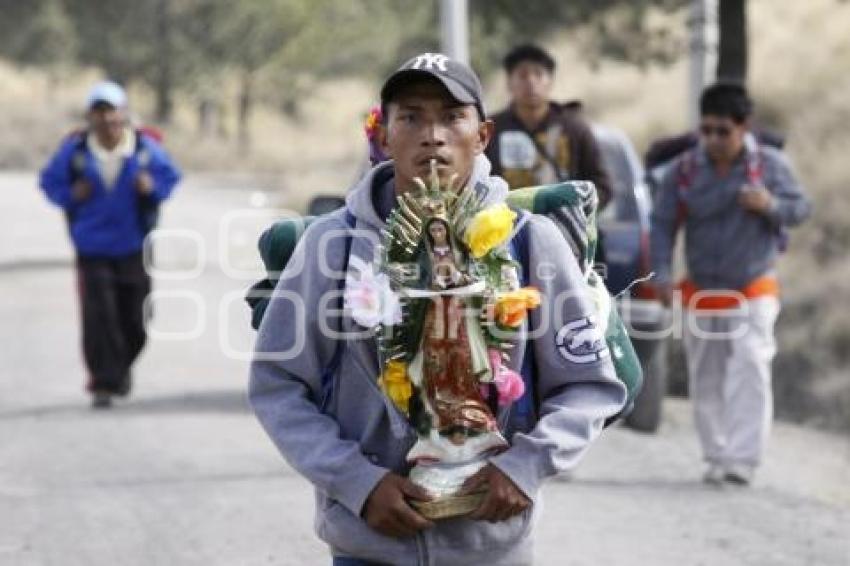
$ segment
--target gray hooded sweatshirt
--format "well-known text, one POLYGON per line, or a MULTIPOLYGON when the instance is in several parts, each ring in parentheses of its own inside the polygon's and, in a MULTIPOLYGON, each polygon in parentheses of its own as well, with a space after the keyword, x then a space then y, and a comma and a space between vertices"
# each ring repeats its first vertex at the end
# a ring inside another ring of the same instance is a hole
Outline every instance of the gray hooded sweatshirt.
MULTIPOLYGON (((534 502, 529 510, 499 524, 460 518, 439 521, 435 527, 405 540, 387 537, 371 529, 362 517, 366 500, 381 478, 390 471, 405 475, 409 470, 405 457, 417 438, 405 417, 381 392, 377 383, 380 368, 375 337, 335 310, 342 285, 347 224, 342 210, 315 221, 304 234, 281 277, 259 330, 250 380, 250 400, 257 417, 286 460, 316 487, 316 532, 334 554, 396 565, 532 564, 532 529, 541 508, 539 490, 544 479, 573 468, 600 432, 606 418, 618 413, 626 401, 626 390, 616 376, 603 339, 589 355, 570 353, 577 337, 568 331, 579 327, 584 334, 595 325, 583 277, 568 244, 553 223, 545 217, 522 215, 528 221, 529 281, 543 295, 542 305, 530 313, 528 323, 535 333, 530 339, 523 326, 511 364, 517 370, 524 356, 533 355, 535 363, 535 413, 524 419, 511 418, 512 408, 503 409, 498 416, 512 447, 490 459, 534 502), (332 383, 330 400, 323 412, 318 404, 322 396, 321 375, 333 357, 338 339, 344 340, 341 362, 332 383)), ((370 263, 393 189, 391 161, 373 168, 348 194, 347 208, 356 220, 349 253, 370 263)), ((489 176, 490 163, 482 156, 476 160, 471 182, 488 204, 501 202, 508 192, 503 179, 489 176)))

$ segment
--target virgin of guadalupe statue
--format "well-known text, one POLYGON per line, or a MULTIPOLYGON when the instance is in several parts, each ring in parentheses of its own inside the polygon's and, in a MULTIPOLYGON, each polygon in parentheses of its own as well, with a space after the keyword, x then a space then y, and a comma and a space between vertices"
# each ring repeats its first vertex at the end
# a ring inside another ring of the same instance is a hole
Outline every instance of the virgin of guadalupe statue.
POLYGON ((411 476, 415 482, 419 478, 425 486, 437 495, 449 493, 457 489, 468 474, 451 474, 448 469, 476 466, 484 462, 484 455, 507 447, 507 443, 499 431, 495 417, 482 392, 482 384, 492 380, 492 372, 480 323, 481 285, 470 272, 472 263, 469 256, 459 243, 446 219, 439 215, 427 219, 423 224, 423 236, 418 259, 431 292, 427 294, 428 306, 423 320, 420 346, 408 369, 411 381, 417 388, 419 410, 412 413, 413 424, 419 433, 418 441, 408 454, 408 461, 418 464, 411 476))
POLYGON ((430 492, 435 499, 424 503, 410 502, 429 518, 441 518, 469 513, 479 504, 484 494, 460 494, 463 482, 486 464, 490 455, 509 447, 495 419, 496 403, 503 404, 500 384, 504 385, 505 369, 500 360, 507 359, 509 346, 494 330, 493 312, 501 293, 512 291, 517 285, 514 263, 503 247, 509 236, 515 215, 504 204, 484 205, 484 197, 470 187, 459 189, 451 178, 446 186, 441 185, 436 168, 433 162, 430 188, 420 179, 415 179, 420 190, 401 194, 384 230, 379 263, 402 307, 400 322, 382 325, 380 339, 383 371, 378 384, 397 407, 406 414, 418 437, 406 458, 412 465, 410 479, 430 492))

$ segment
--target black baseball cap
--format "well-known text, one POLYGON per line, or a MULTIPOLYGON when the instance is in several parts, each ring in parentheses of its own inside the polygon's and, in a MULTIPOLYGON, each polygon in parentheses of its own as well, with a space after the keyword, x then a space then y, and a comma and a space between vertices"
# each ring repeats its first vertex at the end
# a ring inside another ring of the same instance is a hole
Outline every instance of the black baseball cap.
POLYGON ((452 97, 459 102, 476 106, 480 119, 485 120, 486 115, 484 107, 481 83, 474 71, 468 66, 441 53, 423 53, 412 58, 405 63, 386 80, 381 90, 381 103, 384 108, 391 102, 400 89, 414 80, 429 77, 437 79, 449 92, 452 97))

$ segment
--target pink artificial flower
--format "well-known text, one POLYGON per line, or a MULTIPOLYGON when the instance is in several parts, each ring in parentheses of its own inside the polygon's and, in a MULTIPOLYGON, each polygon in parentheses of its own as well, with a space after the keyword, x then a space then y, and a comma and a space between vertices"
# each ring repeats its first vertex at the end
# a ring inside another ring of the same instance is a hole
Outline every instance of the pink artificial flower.
MULTIPOLYGON (((522 396, 525 390, 525 386, 521 376, 516 372, 504 366, 502 362, 500 351, 492 348, 488 350, 488 355, 494 379, 499 398, 498 402, 500 406, 505 406, 511 404, 522 396)), ((482 386, 482 395, 485 390, 482 386)))
POLYGON ((525 386, 521 376, 516 372, 506 367, 502 366, 501 370, 496 378, 495 382, 499 397, 499 405, 504 406, 508 405, 521 398, 525 390, 525 386))

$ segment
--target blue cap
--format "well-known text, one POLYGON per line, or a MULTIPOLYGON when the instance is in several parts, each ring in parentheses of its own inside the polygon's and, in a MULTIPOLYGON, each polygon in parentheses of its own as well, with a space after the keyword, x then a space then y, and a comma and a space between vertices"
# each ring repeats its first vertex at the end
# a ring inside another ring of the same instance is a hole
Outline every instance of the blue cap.
POLYGON ((110 81, 105 81, 97 84, 93 87, 88 96, 86 108, 89 110, 96 104, 100 102, 106 103, 116 108, 124 108, 127 103, 127 97, 123 88, 117 83, 110 81))

